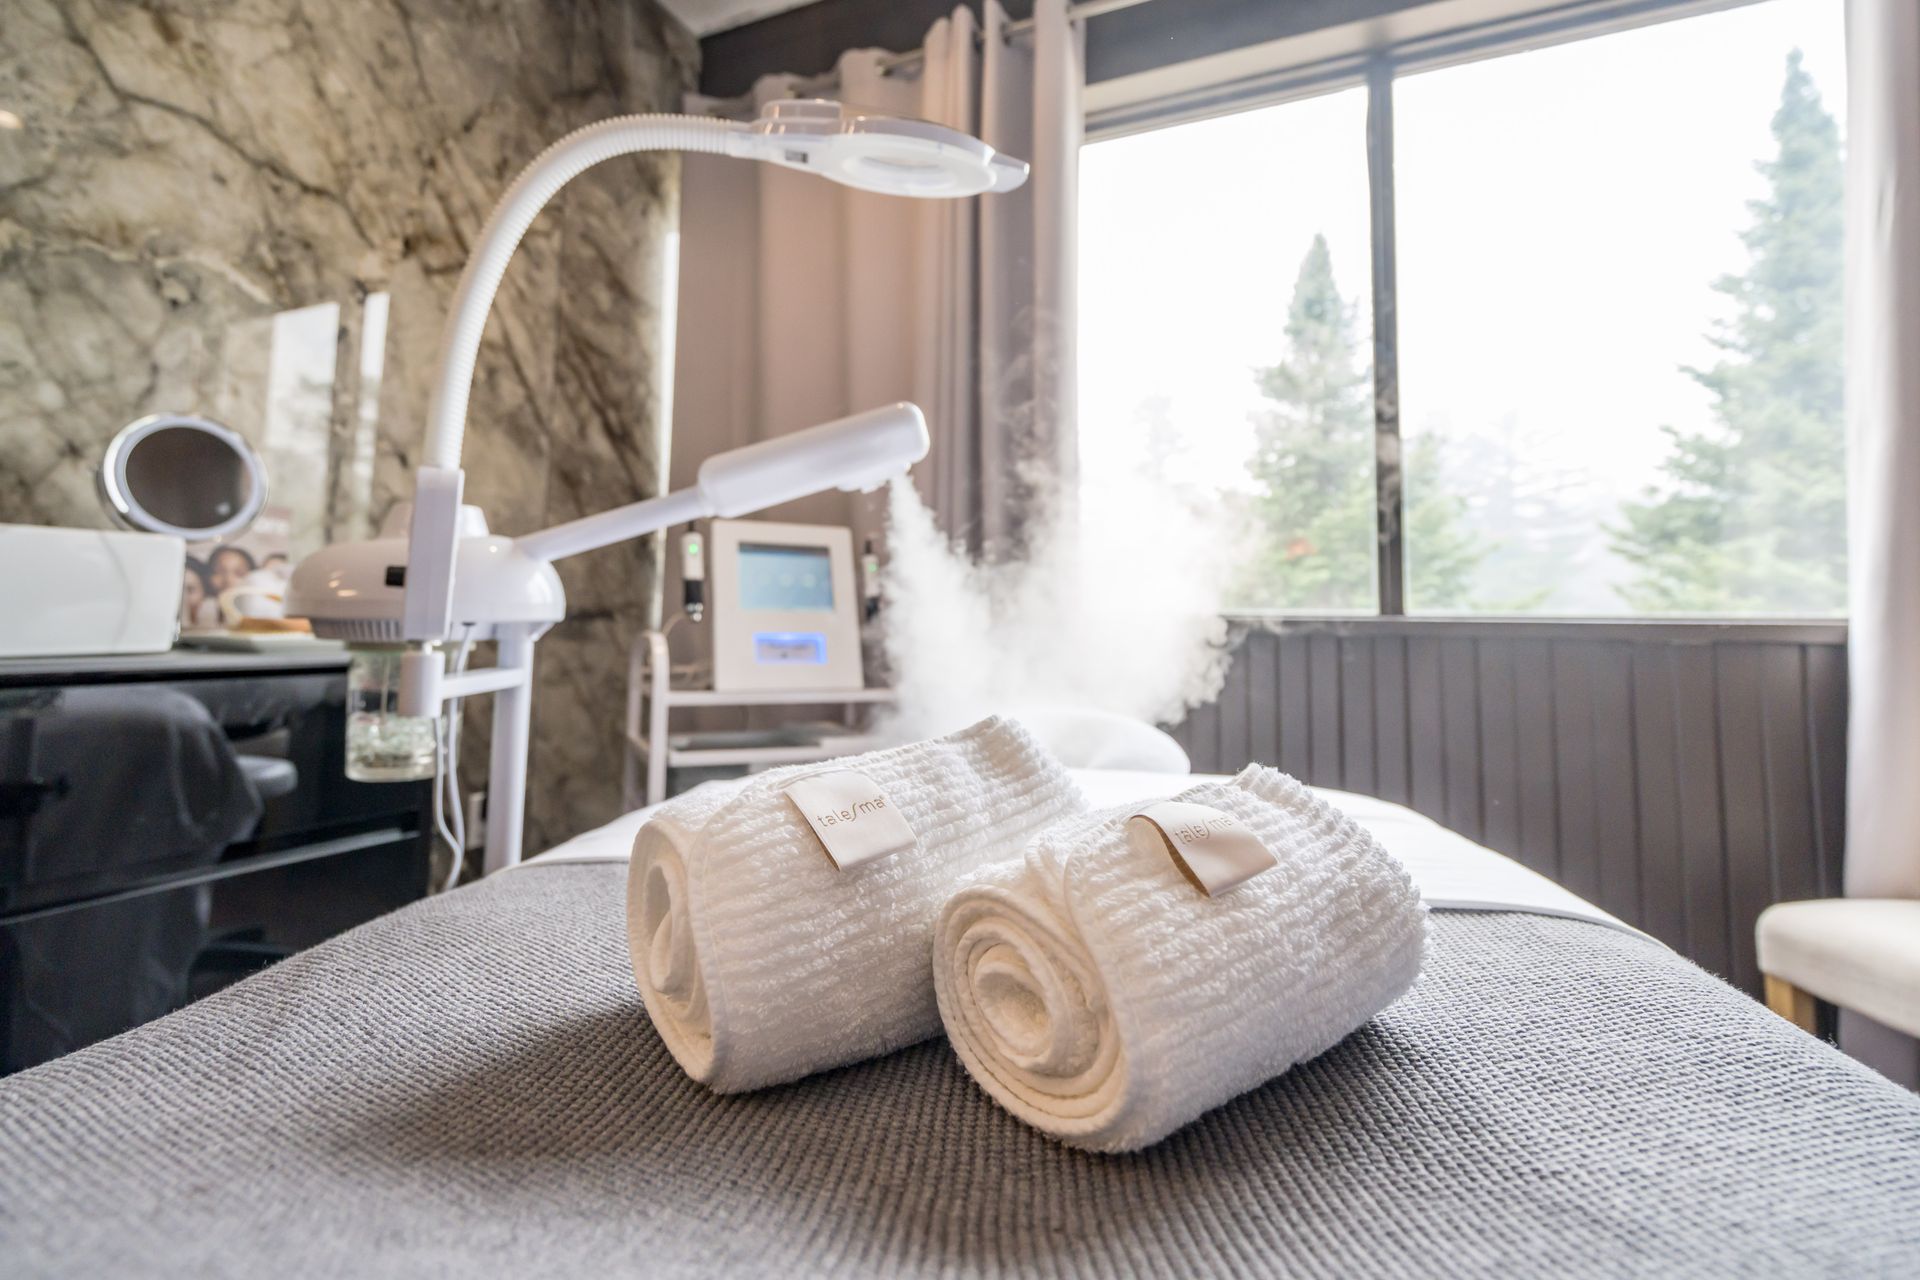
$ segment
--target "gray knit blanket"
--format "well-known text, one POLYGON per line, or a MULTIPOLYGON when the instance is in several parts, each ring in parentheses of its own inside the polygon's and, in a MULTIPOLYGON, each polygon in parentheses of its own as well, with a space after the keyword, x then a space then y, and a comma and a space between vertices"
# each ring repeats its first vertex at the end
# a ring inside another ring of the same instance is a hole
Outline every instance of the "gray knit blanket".
POLYGON ((1920 1275, 1920 1103, 1654 943, 1591 924, 1508 914, 1437 914, 1430 969, 1411 993, 1333 1050, 1132 1157, 1091 1156, 1055 1145, 988 1103, 941 1041, 760 1093, 718 1098, 682 1075, 649 1025, 627 964, 620 865, 563 865, 514 871, 380 919, 172 1016, 0 1083, 0 1272, 8 1276, 755 1275, 1700 1275, 1920 1275))

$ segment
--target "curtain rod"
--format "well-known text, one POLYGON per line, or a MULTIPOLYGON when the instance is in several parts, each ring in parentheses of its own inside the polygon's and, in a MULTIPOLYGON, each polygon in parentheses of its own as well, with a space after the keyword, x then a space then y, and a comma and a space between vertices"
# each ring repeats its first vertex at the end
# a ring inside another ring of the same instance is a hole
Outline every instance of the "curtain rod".
MULTIPOLYGON (((1105 14, 1135 7, 1150 0, 1083 0, 1068 7, 1069 22, 1082 22, 1105 14)), ((889 75, 923 64, 925 57, 924 47, 895 55, 880 62, 881 75, 889 75)), ((1003 28, 1004 38, 1009 40, 1031 30, 1036 22, 1030 17, 1008 23, 1003 28)))

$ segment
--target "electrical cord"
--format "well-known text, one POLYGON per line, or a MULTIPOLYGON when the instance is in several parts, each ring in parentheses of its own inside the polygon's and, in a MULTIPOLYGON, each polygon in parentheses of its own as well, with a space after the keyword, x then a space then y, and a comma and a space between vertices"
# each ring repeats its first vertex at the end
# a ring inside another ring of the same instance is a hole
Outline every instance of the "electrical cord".
POLYGON ((456 837, 449 829, 445 811, 445 790, 443 782, 448 756, 444 731, 436 726, 435 733, 435 763, 436 775, 433 783, 432 816, 437 833, 450 852, 450 868, 446 880, 438 887, 437 892, 445 892, 456 885, 465 856, 456 837))
MULTIPOLYGON (((457 886, 464 867, 466 852, 465 815, 458 775, 458 754, 462 699, 448 699, 444 714, 435 730, 436 768, 433 802, 434 823, 441 838, 447 845, 451 854, 448 874, 439 891, 446 892, 457 886)), ((469 625, 450 663, 451 672, 458 674, 465 671, 473 642, 473 627, 469 625)))

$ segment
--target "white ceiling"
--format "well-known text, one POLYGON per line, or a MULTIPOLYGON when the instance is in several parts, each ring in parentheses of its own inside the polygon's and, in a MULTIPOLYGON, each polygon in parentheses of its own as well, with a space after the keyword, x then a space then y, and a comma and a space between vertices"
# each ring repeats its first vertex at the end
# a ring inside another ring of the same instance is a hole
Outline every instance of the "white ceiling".
POLYGON ((661 0, 662 4, 698 37, 739 26, 810 3, 815 0, 661 0))

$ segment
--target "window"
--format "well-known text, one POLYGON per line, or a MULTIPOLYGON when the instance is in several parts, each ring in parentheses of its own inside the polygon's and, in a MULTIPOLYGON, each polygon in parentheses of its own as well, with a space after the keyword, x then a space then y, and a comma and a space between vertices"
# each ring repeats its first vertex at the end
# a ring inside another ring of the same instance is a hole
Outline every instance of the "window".
POLYGON ((1240 562, 1229 604, 1336 611, 1371 611, 1377 598, 1373 524, 1375 502, 1365 89, 1354 88, 1302 101, 1089 145, 1082 154, 1080 421, 1085 502, 1129 492, 1136 473, 1175 490, 1202 490, 1231 509, 1240 562))
POLYGON ((1561 615, 1839 615, 1845 598, 1845 455, 1841 399, 1843 7, 1825 0, 1767 2, 1434 70, 1407 69, 1320 97, 1088 145, 1083 158, 1082 439, 1086 476, 1133 464, 1209 489, 1239 516, 1237 608, 1354 611, 1402 605, 1408 612, 1561 615), (1370 98, 1393 122, 1386 252, 1395 264, 1389 296, 1371 297, 1365 121, 1370 98), (1375 516, 1375 429, 1401 459, 1400 537, 1375 516), (1393 305, 1397 366, 1373 377, 1371 302, 1393 305), (1375 393, 1400 416, 1375 423, 1375 393))

